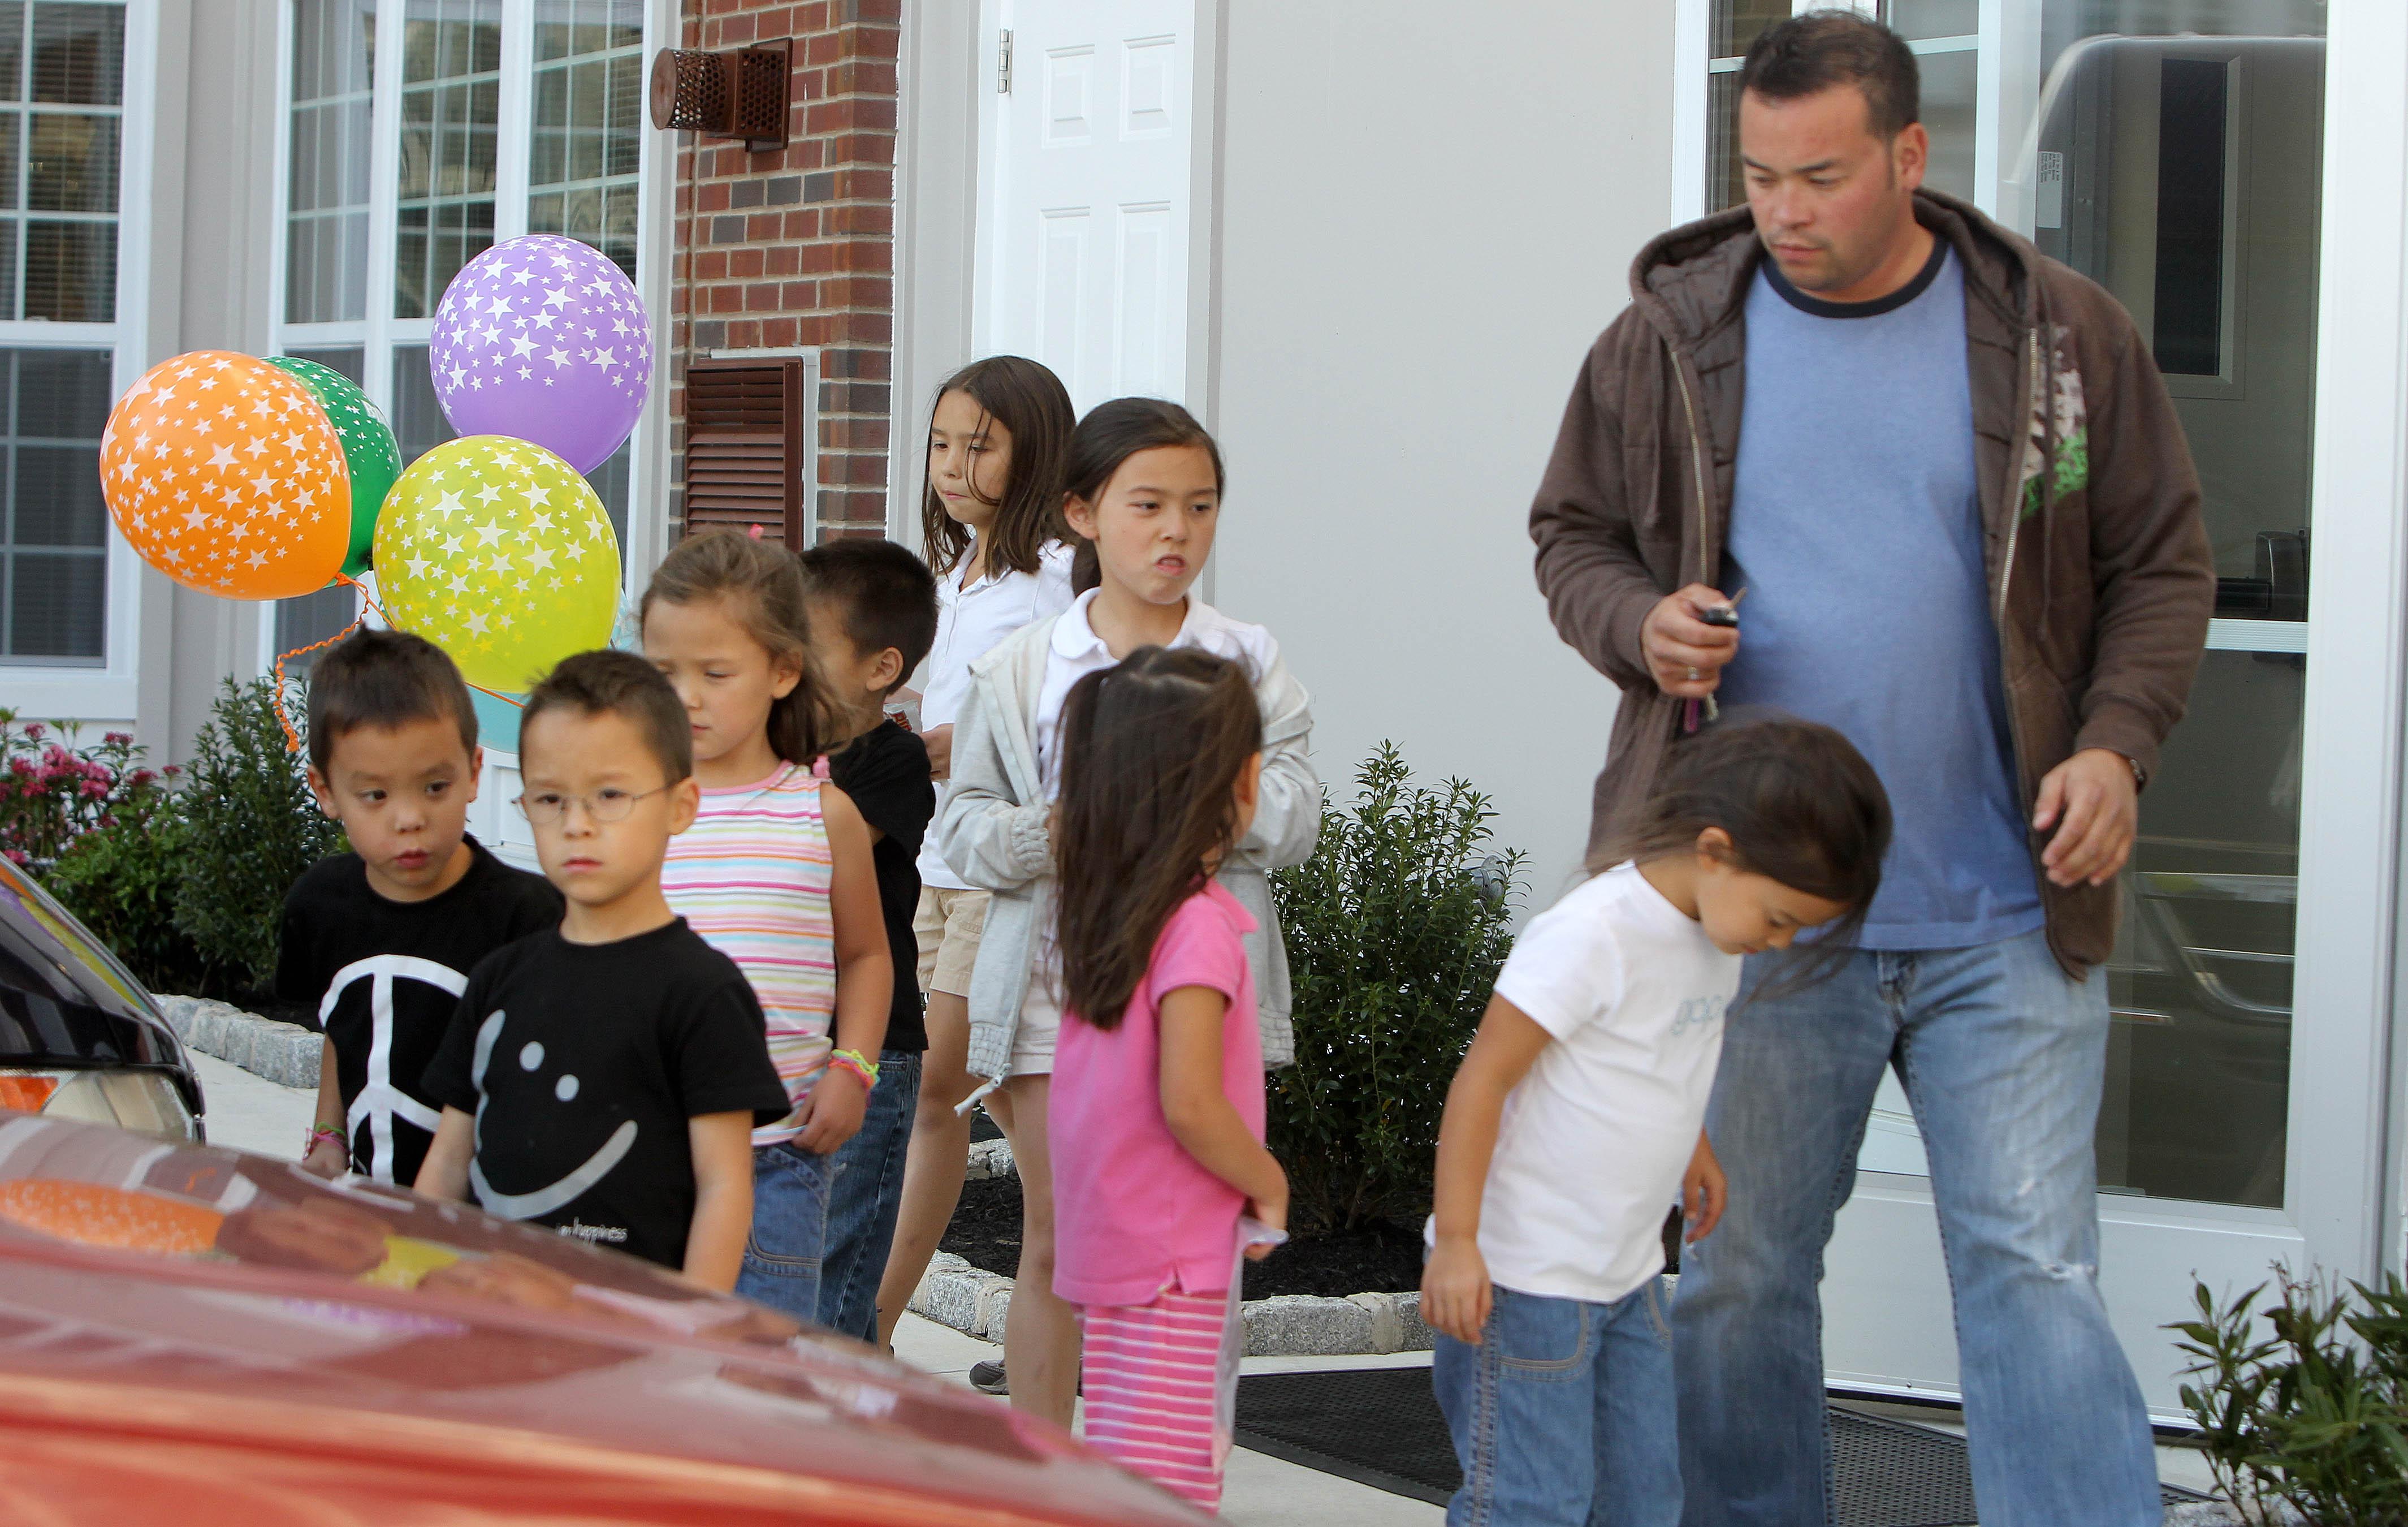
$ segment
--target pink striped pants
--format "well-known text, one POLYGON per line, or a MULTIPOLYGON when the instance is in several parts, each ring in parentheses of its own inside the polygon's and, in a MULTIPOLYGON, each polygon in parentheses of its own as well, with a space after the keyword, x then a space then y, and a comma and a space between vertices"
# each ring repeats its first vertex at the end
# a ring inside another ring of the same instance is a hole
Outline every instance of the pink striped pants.
POLYGON ((1230 1292, 1200 1295, 1166 1291, 1150 1304, 1137 1306, 1082 1305, 1084 1440, 1098 1452, 1210 1512, 1219 1507, 1234 1399, 1235 1363, 1224 1361, 1224 1347, 1233 1321, 1230 1292))

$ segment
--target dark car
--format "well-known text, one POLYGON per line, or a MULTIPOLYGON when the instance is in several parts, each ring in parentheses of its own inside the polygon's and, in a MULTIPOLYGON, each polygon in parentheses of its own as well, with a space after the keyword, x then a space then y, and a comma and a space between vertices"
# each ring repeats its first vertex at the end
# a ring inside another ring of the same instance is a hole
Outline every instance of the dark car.
POLYGON ((0 1112, 0 1518, 77 1527, 166 1520, 184 1527, 314 1527, 324 1522, 433 1527, 587 1523, 809 1523, 825 1527, 1198 1527, 1207 1520, 1044 1423, 900 1365, 868 1348, 583 1242, 355 1177, 327 1183, 290 1163, 221 1148, 168 1145, 116 1129, 0 1112))
POLYGON ((0 857, 0 1107, 117 1126, 173 1139, 196 1142, 204 1138, 202 1088, 184 1048, 141 985, 100 943, 20 868, 0 857))

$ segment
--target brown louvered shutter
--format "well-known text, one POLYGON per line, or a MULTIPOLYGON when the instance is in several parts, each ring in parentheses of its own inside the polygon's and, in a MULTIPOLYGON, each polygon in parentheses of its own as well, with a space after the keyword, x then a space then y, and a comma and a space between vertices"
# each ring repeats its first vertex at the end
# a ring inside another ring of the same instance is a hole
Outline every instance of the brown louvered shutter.
POLYGON ((690 361, 685 384, 686 423, 684 529, 686 536, 723 526, 747 530, 758 525, 763 535, 798 551, 806 545, 810 460, 807 439, 809 367, 801 357, 748 359, 722 356, 690 361))

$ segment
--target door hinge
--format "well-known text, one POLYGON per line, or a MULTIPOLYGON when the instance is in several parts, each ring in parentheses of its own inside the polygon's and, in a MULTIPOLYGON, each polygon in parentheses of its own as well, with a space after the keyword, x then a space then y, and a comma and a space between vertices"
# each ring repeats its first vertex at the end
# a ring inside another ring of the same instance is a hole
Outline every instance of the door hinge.
POLYGON ((1011 92, 1013 48, 1013 35, 1010 28, 1000 29, 996 63, 996 94, 1008 94, 1011 92))

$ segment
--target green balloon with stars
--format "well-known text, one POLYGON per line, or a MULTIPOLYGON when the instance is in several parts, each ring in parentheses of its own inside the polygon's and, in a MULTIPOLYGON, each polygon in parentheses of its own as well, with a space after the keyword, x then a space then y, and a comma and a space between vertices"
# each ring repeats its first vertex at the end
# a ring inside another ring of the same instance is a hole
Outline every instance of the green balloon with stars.
POLYGON ((295 356, 272 357, 268 363, 298 378, 324 411, 341 444, 351 484, 350 542, 341 572, 354 578, 369 569, 377 523, 387 496, 403 470, 397 441, 382 412, 350 378, 320 363, 295 356))
POLYGON ((471 684, 501 693, 523 693, 566 656, 608 645, 618 611, 621 576, 620 550, 606 510, 587 482, 559 457, 530 442, 502 436, 473 436, 443 443, 416 460, 396 483, 376 529, 375 562, 384 612, 394 627, 422 635, 450 655, 471 684))

